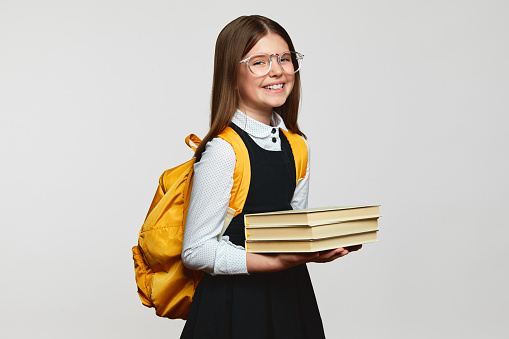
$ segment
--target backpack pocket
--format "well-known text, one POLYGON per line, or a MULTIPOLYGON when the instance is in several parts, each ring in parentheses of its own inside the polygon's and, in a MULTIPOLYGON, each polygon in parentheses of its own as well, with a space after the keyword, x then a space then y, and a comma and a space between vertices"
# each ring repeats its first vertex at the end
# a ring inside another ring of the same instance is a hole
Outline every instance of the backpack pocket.
POLYGON ((139 246, 132 247, 135 270, 135 276, 138 289, 138 294, 143 304, 148 307, 155 307, 151 300, 152 288, 152 281, 154 273, 146 264, 144 260, 141 252, 139 246))

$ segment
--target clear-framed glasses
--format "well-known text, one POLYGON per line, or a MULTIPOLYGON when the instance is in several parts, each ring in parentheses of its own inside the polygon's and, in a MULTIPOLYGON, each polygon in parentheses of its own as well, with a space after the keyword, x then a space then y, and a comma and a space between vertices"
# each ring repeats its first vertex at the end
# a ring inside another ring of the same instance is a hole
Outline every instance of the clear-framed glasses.
POLYGON ((292 51, 288 51, 280 54, 270 54, 261 53, 252 55, 245 59, 239 62, 242 63, 246 63, 249 69, 254 75, 259 76, 263 76, 269 73, 272 66, 272 57, 277 56, 278 63, 281 67, 282 71, 287 74, 293 74, 299 71, 301 67, 304 55, 300 53, 292 51))

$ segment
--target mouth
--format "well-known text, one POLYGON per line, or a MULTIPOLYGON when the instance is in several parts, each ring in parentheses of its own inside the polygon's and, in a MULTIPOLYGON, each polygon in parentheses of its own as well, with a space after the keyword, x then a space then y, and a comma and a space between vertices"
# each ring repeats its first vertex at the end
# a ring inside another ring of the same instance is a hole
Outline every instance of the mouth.
POLYGON ((270 85, 263 87, 264 89, 273 90, 279 90, 283 88, 284 86, 284 84, 282 83, 278 84, 276 84, 270 85))

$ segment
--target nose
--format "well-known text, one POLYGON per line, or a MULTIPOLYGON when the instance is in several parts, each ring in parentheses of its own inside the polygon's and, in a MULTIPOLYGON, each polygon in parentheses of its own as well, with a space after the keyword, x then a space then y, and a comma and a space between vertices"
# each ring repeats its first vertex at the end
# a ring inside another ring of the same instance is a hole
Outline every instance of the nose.
POLYGON ((281 76, 283 72, 282 67, 279 63, 278 61, 278 57, 280 57, 276 54, 270 55, 272 63, 270 64, 272 65, 270 70, 269 72, 269 76, 272 77, 277 77, 281 76))

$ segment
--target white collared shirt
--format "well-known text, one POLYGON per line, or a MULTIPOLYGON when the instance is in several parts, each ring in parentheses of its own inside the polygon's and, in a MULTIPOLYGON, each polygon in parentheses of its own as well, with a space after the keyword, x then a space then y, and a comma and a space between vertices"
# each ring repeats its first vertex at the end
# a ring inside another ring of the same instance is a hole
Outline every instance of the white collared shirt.
MULTIPOLYGON (((212 275, 218 275, 247 274, 246 255, 245 249, 230 242, 228 236, 222 236, 218 241, 225 219, 233 183, 233 177, 236 160, 235 154, 231 145, 223 139, 217 137, 208 142, 199 162, 195 163, 193 184, 187 217, 183 243, 182 258, 185 265, 195 270, 202 270, 212 275)), ((282 118, 277 113, 273 113, 270 126, 253 119, 238 110, 233 117, 232 122, 247 132, 257 145, 266 150, 273 151, 281 151, 281 140, 277 132, 280 128, 287 131, 282 118)), ((293 209, 302 209, 307 207, 309 184, 309 154, 305 178, 297 184, 291 204, 293 209)))

